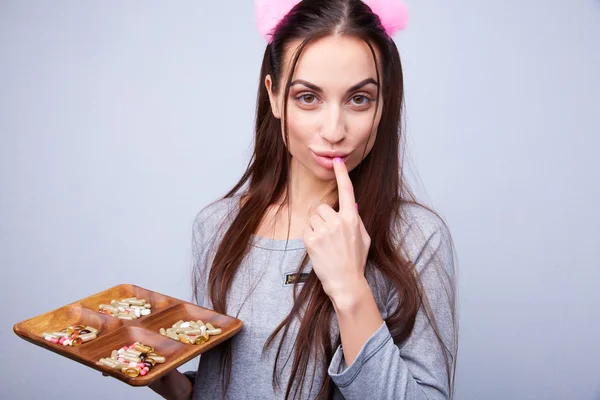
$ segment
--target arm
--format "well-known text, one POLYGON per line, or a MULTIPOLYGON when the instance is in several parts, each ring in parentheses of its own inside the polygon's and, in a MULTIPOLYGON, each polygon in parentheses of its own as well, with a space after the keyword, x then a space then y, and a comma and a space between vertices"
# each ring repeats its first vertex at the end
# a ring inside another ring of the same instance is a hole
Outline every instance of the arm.
POLYGON ((192 396, 193 385, 187 375, 187 371, 184 375, 176 369, 149 385, 149 388, 165 399, 172 400, 190 400, 192 396))
MULTIPOLYGON (((196 294, 196 300, 199 306, 207 307, 207 301, 204 295, 205 289, 201 285, 205 278, 204 273, 204 267, 206 264, 206 257, 205 252, 206 248, 205 237, 206 237, 204 223, 207 213, 206 208, 199 212, 194 220, 192 231, 191 252, 193 269, 192 274, 193 278, 199 286, 199 290, 196 294)), ((149 385, 149 388, 165 399, 174 400, 188 400, 192 398, 194 384, 196 377, 196 371, 187 371, 183 373, 176 369, 149 385)))
MULTIPOLYGON (((423 307, 419 309, 411 335, 404 342, 396 344, 381 316, 369 287, 364 283, 357 283, 357 289, 352 296, 337 301, 333 299, 340 328, 342 343, 333 356, 328 373, 345 398, 420 399, 450 399, 448 377, 452 370, 447 367, 453 364, 436 336, 423 307)), ((445 346, 454 354, 454 336, 453 255, 448 233, 445 227, 438 227, 423 247, 415 263, 423 284, 424 290, 445 346)), ((385 306, 388 314, 398 305, 397 292, 393 291, 385 306)))

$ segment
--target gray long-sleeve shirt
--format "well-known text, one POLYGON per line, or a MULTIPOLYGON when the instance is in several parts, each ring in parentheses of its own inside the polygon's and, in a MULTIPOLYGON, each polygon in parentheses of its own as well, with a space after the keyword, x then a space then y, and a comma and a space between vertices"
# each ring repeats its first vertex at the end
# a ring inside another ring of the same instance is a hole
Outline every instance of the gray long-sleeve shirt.
MULTIPOLYGON (((282 386, 274 388, 272 384, 273 367, 278 342, 262 351, 268 337, 289 312, 293 303, 292 284, 286 284, 286 275, 295 272, 306 252, 302 239, 282 240, 253 236, 250 251, 241 264, 228 296, 227 314, 240 318, 244 324, 242 330, 232 340, 232 366, 230 386, 224 397, 221 384, 219 347, 201 355, 197 373, 185 373, 194 380, 193 399, 280 399, 284 397, 286 385, 290 376, 291 362, 282 367, 282 386)), ((437 339, 425 312, 420 309, 412 333, 405 341, 395 344, 385 323, 370 337, 350 366, 345 365, 342 346, 338 347, 327 370, 323 370, 319 361, 314 371, 309 363, 308 378, 315 372, 314 380, 307 379, 304 384, 303 398, 315 398, 325 374, 329 374, 336 386, 334 398, 342 399, 449 399, 447 360, 450 361, 437 339)), ((399 237, 404 240, 405 255, 416 265, 445 346, 454 354, 454 329, 452 316, 454 279, 453 253, 448 230, 439 218, 421 207, 410 205, 404 210, 405 221, 399 224, 399 237)), ((239 195, 210 204, 196 216, 193 231, 193 249, 200 275, 197 297, 200 306, 212 308, 206 287, 208 273, 217 245, 239 209, 239 195)), ((383 320, 395 309, 398 299, 396 289, 379 273, 375 272, 367 277, 383 320)), ((280 361, 281 366, 292 351, 292 344, 286 341, 280 361)), ((340 331, 334 316, 331 328, 332 340, 340 331)), ((296 322, 290 327, 292 339, 298 327, 296 322)), ((310 261, 306 270, 311 269, 310 261)))

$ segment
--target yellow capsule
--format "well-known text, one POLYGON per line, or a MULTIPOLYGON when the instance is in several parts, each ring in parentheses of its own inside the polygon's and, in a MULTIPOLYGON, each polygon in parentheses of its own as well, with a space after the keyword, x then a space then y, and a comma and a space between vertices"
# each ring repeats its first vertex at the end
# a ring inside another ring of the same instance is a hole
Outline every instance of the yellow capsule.
POLYGON ((154 349, 152 346, 148 346, 138 343, 136 343, 134 347, 134 349, 142 353, 149 353, 154 351, 154 349))
POLYGON ((180 335, 179 340, 181 343, 188 344, 193 344, 193 341, 189 336, 185 335, 180 335), (185 337, 182 337, 183 336, 185 337))
POLYGON ((146 361, 150 362, 152 366, 155 366, 156 362, 152 357, 147 357, 143 360, 146 361))
POLYGON ((122 372, 126 374, 129 377, 138 377, 141 370, 140 369, 136 367, 137 368, 126 367, 128 368, 122 368, 122 372))
POLYGON ((206 331, 205 330, 204 334, 198 335, 195 339, 195 344, 199 345, 205 343, 209 338, 208 332, 206 331))

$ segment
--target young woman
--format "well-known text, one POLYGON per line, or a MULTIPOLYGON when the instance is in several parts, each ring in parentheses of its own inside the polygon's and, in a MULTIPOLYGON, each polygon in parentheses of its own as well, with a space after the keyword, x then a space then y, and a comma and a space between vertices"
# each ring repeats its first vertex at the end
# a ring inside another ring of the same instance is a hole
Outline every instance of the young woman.
POLYGON ((401 165, 403 81, 399 52, 390 35, 404 24, 403 8, 395 2, 348 0, 304 0, 285 9, 285 1, 271 0, 272 4, 258 5, 261 25, 268 40, 260 73, 253 158, 239 182, 221 199, 204 208, 196 217, 193 232, 195 263, 194 283, 198 304, 240 318, 245 326, 237 336, 201 356, 198 370, 184 374, 175 371, 151 386, 166 399, 279 399, 283 398, 412 399, 452 399, 456 351, 455 284, 452 244, 448 228, 434 212, 418 204, 404 180, 401 165), (280 16, 268 13, 283 5, 280 16))

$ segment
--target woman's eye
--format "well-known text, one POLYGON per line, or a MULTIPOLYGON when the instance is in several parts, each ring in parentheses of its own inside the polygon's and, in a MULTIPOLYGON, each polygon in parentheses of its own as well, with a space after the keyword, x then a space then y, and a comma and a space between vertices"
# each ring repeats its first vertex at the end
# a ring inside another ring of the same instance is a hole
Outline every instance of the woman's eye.
POLYGON ((304 104, 311 105, 309 104, 314 104, 316 101, 316 96, 315 96, 311 94, 305 94, 298 97, 298 99, 304 104))
POLYGON ((359 105, 360 106, 368 104, 370 100, 367 96, 363 95, 356 95, 352 97, 352 103, 353 101, 355 105, 359 105))

